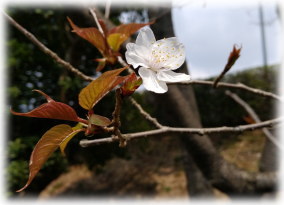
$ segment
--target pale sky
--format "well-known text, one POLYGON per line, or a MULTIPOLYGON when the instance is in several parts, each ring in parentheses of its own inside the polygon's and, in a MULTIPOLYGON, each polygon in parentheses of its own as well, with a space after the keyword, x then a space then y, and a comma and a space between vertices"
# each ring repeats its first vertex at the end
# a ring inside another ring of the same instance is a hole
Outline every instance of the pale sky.
MULTIPOLYGON (((263 64, 259 12, 258 7, 258 3, 244 4, 211 4, 203 1, 194 4, 186 3, 174 8, 172 14, 176 35, 185 46, 186 48, 187 61, 193 78, 204 78, 219 74, 222 70, 232 49, 234 44, 242 46, 241 56, 230 72, 238 71, 247 68, 264 65, 263 64)), ((281 63, 280 41, 281 31, 281 24, 276 15, 276 3, 263 3, 263 9, 265 26, 266 42, 268 60, 268 64, 272 64, 281 63)))

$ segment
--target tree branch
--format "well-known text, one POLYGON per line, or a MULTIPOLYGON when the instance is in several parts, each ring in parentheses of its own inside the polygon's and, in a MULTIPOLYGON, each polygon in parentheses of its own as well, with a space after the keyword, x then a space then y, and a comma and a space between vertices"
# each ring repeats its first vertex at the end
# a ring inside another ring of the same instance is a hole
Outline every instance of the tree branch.
MULTIPOLYGON (((252 118, 256 123, 260 123, 261 121, 257 114, 255 112, 250 106, 249 104, 248 104, 238 96, 238 95, 227 90, 225 93, 227 95, 233 99, 236 102, 243 107, 246 111, 252 118)), ((273 135, 271 134, 267 128, 262 128, 263 133, 264 133, 269 140, 277 147, 280 149, 282 149, 279 142, 277 142, 277 141, 273 135)))
MULTIPOLYGON (((122 58, 123 57, 119 56, 117 58, 119 63, 124 67, 129 66, 122 58)), ((134 72, 130 69, 127 69, 132 71, 130 72, 134 72)))
POLYGON ((56 62, 61 65, 68 70, 72 72, 83 79, 83 80, 90 81, 94 80, 94 79, 84 74, 74 67, 69 63, 65 61, 39 41, 33 34, 28 31, 23 27, 17 23, 14 19, 4 12, 3 12, 5 17, 7 18, 10 23, 22 33, 33 43, 42 51, 49 56, 56 62))
POLYGON ((163 126, 158 122, 156 118, 154 118, 142 108, 142 107, 134 98, 130 97, 129 98, 130 102, 131 102, 143 117, 151 123, 157 128, 162 128, 163 126))
POLYGON ((115 109, 113 113, 113 119, 112 124, 114 128, 114 130, 113 131, 115 136, 112 136, 112 138, 118 138, 120 142, 119 145, 121 147, 125 147, 127 142, 126 139, 126 137, 122 136, 122 135, 119 128, 121 125, 120 116, 122 100, 121 95, 121 91, 120 89, 116 89, 116 93, 115 94, 116 100, 115 109))
MULTIPOLYGON (((283 121, 283 118, 278 118, 270 120, 269 120, 254 124, 236 126, 236 127, 225 127, 205 128, 184 128, 174 127, 162 126, 161 128, 154 130, 145 131, 133 133, 122 134, 122 136, 126 137, 128 141, 134 139, 144 137, 148 137, 169 133, 186 133, 197 134, 201 135, 208 134, 230 132, 243 132, 245 131, 259 129, 265 127, 270 127, 283 121)), ((106 143, 111 143, 119 140, 119 138, 117 137, 113 137, 111 138, 106 138, 91 140, 84 140, 80 141, 80 145, 83 147, 87 147, 106 143)))
POLYGON ((105 9, 105 16, 104 14, 105 19, 109 19, 110 13, 111 4, 111 0, 107 0, 106 2, 105 9))
MULTIPOLYGON (((237 84, 229 83, 219 82, 218 85, 218 87, 222 87, 239 89, 247 91, 258 95, 266 97, 270 97, 280 101, 284 101, 282 100, 284 99, 279 96, 270 92, 265 91, 258 89, 250 87, 241 83, 235 83, 237 84)), ((168 85, 177 84, 190 85, 194 84, 203 85, 207 85, 211 86, 215 83, 212 81, 195 80, 191 80, 193 81, 186 82, 168 83, 168 85)))
POLYGON ((277 174, 274 172, 267 172, 251 173, 237 168, 231 164, 227 163, 223 162, 224 163, 212 165, 215 168, 210 169, 213 175, 209 177, 209 181, 211 182, 213 186, 226 193, 230 195, 234 195, 239 194, 251 196, 257 193, 272 192, 270 191, 274 190, 277 184, 277 174), (213 176, 215 172, 216 176, 213 176))
POLYGON ((104 33, 104 32, 98 20, 96 13, 96 9, 95 8, 91 9, 91 7, 89 10, 95 21, 99 31, 100 31, 103 36, 107 35, 105 34, 104 33))

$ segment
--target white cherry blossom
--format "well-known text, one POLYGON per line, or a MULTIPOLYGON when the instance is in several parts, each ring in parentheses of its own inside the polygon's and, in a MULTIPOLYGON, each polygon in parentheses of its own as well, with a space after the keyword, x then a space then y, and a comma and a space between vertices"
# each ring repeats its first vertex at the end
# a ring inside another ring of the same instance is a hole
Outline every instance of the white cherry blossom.
POLYGON ((126 59, 127 63, 133 65, 134 68, 139 68, 138 72, 142 79, 144 87, 148 90, 157 93, 163 93, 167 92, 168 88, 166 82, 175 82, 188 81, 190 80, 190 76, 186 74, 173 72, 172 70, 176 70, 184 63, 185 59, 185 50, 183 44, 179 43, 176 37, 169 38, 165 38, 161 40, 156 41, 155 37, 152 30, 148 27, 144 27, 146 28, 141 29, 138 35, 135 43, 128 43, 126 46, 126 59))

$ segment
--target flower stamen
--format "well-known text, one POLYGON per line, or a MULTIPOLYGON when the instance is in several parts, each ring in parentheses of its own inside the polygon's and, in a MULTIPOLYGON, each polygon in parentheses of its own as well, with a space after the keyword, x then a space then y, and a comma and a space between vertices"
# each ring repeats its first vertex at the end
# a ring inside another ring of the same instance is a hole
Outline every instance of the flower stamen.
POLYGON ((180 67, 184 63, 185 59, 185 55, 184 46, 178 42, 176 38, 163 38, 162 40, 156 41, 153 33, 151 29, 147 27, 147 28, 141 30, 137 38, 136 43, 128 43, 131 45, 127 46, 126 57, 127 62, 135 67, 141 66, 138 71, 138 72, 142 79, 144 87, 148 90, 158 93, 163 93, 167 91, 167 87, 166 82, 175 82, 186 81, 190 80, 190 76, 185 74, 180 73, 176 73, 172 71, 180 67))

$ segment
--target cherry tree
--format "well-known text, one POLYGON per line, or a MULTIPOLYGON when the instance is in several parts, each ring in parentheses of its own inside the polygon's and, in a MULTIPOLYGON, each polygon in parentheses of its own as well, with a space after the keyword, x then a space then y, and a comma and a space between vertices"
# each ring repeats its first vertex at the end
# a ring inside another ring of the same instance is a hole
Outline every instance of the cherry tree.
MULTIPOLYGON (((175 37, 165 38, 155 37, 155 30, 172 29, 170 13, 149 23, 136 23, 124 24, 110 28, 111 22, 106 18, 98 18, 98 10, 89 9, 96 22, 96 27, 82 28, 75 24, 76 19, 66 18, 73 32, 96 47, 103 57, 96 60, 97 64, 96 71, 102 73, 97 79, 86 75, 60 57, 41 42, 33 35, 6 13, 7 20, 37 46, 41 51, 71 72, 90 83, 78 93, 78 101, 80 105, 86 112, 86 118, 81 118, 71 106, 54 100, 43 91, 39 90, 33 90, 45 97, 47 102, 27 113, 22 113, 11 110, 11 114, 27 117, 56 119, 77 122, 76 126, 72 127, 66 124, 60 124, 48 129, 35 146, 30 158, 29 169, 29 178, 25 186, 18 191, 19 193, 28 187, 51 154, 59 147, 63 154, 69 141, 79 133, 84 132, 86 139, 79 141, 82 147, 98 146, 104 143, 112 143, 119 142, 119 147, 124 147, 134 139, 144 137, 152 137, 168 133, 175 133, 181 135, 187 151, 190 169, 187 173, 188 180, 195 176, 202 183, 201 188, 193 184, 189 187, 190 193, 202 191, 209 194, 212 192, 212 187, 216 187, 228 194, 251 193, 260 192, 274 188, 276 183, 276 172, 248 173, 235 167, 223 159, 215 149, 208 135, 214 133, 242 132, 257 129, 265 129, 281 122, 283 118, 277 118, 261 122, 258 118, 254 124, 242 125, 231 127, 224 126, 208 128, 202 128, 193 92, 191 85, 197 84, 216 88, 223 87, 230 89, 236 89, 256 95, 282 101, 282 98, 273 93, 250 87, 240 83, 236 84, 220 82, 225 74, 229 71, 240 56, 241 49, 234 45, 221 74, 213 81, 192 80, 186 69, 184 45, 175 37), (149 92, 159 93, 159 99, 166 99, 176 108, 173 116, 180 117, 185 127, 176 127, 163 125, 158 119, 152 116, 131 96, 141 85, 149 92), (120 123, 120 113, 123 102, 129 100, 143 117, 156 127, 156 129, 132 133, 122 133, 119 128, 124 125, 120 123), (115 93, 115 100, 111 119, 94 113, 93 107, 113 89, 115 93), (138 35, 135 41, 126 43, 126 53, 121 52, 124 43, 137 31, 138 35), (107 132, 110 137, 89 140, 88 136, 107 132), (106 64, 114 68, 110 71, 104 71, 106 64), (115 68, 116 64, 120 64, 120 68, 115 68), (167 26, 160 26, 166 23, 171 24, 167 26), (198 172, 198 177, 192 174, 198 172)), ((256 114, 252 114, 253 110, 232 92, 225 93, 230 96, 245 108, 255 118, 256 114)), ((273 136, 266 134, 269 140, 279 148, 278 143, 273 136)))

